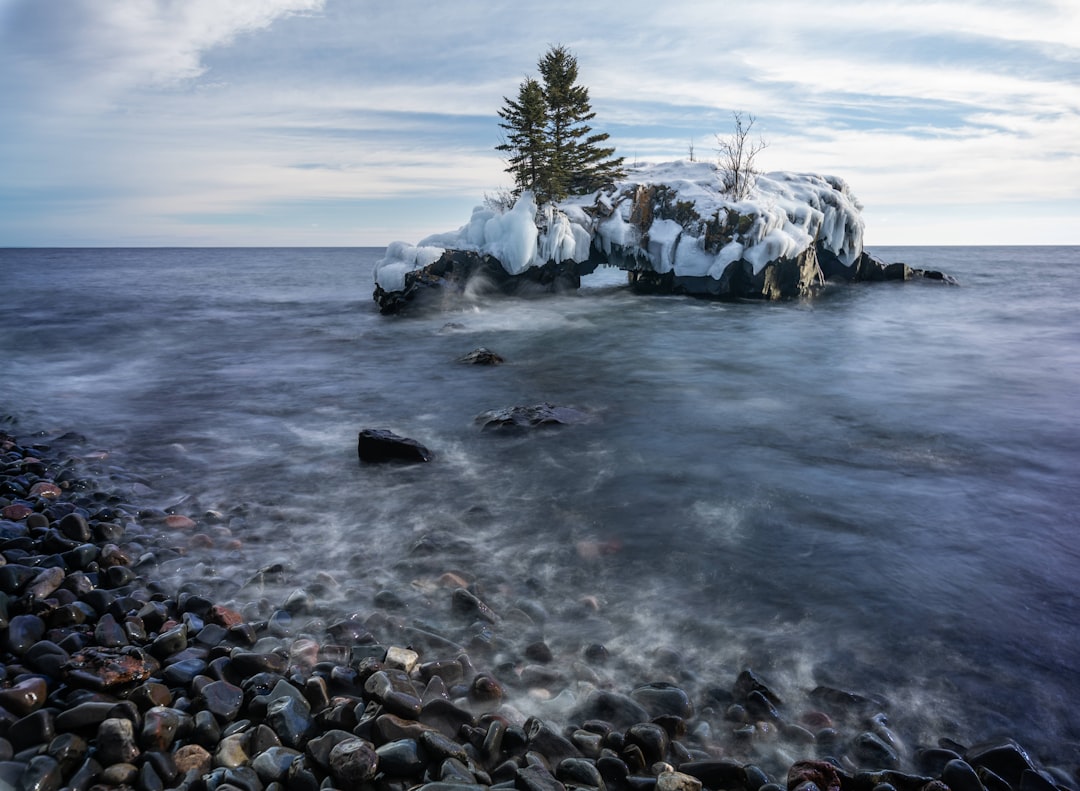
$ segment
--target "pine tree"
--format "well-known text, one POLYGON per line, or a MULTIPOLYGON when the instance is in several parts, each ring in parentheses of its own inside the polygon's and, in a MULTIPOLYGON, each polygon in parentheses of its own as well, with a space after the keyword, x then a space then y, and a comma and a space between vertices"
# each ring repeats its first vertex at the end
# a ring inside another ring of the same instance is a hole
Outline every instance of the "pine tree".
POLYGON ((499 113, 509 137, 496 149, 511 153, 506 170, 514 175, 517 193, 525 189, 533 189, 539 202, 560 200, 570 194, 587 193, 622 175, 622 158, 613 158, 615 148, 600 146, 609 136, 605 133, 595 133, 587 123, 595 117, 589 101, 588 89, 577 84, 577 59, 563 46, 553 46, 538 63, 543 85, 531 78, 522 83, 517 102, 504 98, 506 105, 499 113), (542 109, 543 124, 538 123, 542 109))
POLYGON ((507 140, 499 145, 495 149, 511 153, 506 170, 514 176, 517 194, 526 189, 536 191, 547 159, 547 142, 546 135, 547 113, 543 91, 539 83, 533 78, 527 78, 521 83, 517 102, 504 98, 506 106, 498 112, 503 121, 499 125, 508 132, 507 140))

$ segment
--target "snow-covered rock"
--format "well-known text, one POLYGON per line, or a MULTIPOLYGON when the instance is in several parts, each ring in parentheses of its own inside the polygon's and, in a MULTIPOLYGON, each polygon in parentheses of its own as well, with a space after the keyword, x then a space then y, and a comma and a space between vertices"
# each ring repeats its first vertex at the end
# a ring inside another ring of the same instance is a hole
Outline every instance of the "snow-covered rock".
POLYGON ((520 277, 533 284, 568 285, 603 262, 628 270, 630 282, 639 290, 730 298, 776 299, 806 294, 827 277, 877 280, 883 265, 864 254, 861 204, 841 178, 807 173, 777 172, 759 175, 750 199, 735 202, 723 193, 723 170, 709 162, 680 161, 634 167, 623 180, 592 193, 538 208, 531 192, 524 192, 508 211, 478 206, 469 222, 457 230, 425 238, 416 246, 395 242, 375 268, 375 298, 385 312, 394 312, 422 285, 443 285, 452 280, 462 285, 478 271, 505 287, 520 277))

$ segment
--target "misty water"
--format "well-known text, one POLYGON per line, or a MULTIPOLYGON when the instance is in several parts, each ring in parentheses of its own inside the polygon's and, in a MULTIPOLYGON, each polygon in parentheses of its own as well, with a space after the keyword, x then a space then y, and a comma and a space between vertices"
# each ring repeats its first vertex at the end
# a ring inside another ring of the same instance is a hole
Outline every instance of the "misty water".
MULTIPOLYGON (((542 635, 566 666, 597 642, 612 656, 602 673, 621 689, 649 680, 672 680, 696 692, 729 684, 744 666, 759 672, 797 711, 804 693, 821 683, 883 698, 896 731, 928 744, 943 735, 965 743, 1007 734, 1051 762, 1072 753, 1080 742, 1080 613, 1076 586, 1080 575, 1080 321, 1075 294, 1080 248, 908 248, 873 248, 880 257, 949 272, 961 285, 922 282, 828 287, 814 299, 774 304, 735 304, 633 295, 616 270, 600 270, 576 293, 528 299, 464 295, 416 316, 382 317, 370 297, 377 249, 1 250, 0 411, 18 417, 12 433, 77 431, 110 457, 98 467, 133 502, 188 514, 219 510, 242 549, 193 550, 163 571, 243 604, 252 594, 225 585, 279 561, 289 570, 280 587, 259 591, 272 605, 305 585, 320 590, 325 617, 374 611, 376 598, 405 623, 465 641, 439 576, 452 571, 473 582, 497 611, 527 610, 537 626, 492 629, 490 663, 516 659, 526 639, 542 635), (474 418, 487 409, 544 402, 577 407, 591 416, 585 424, 512 435, 481 431, 474 418), (387 428, 431 447, 436 460, 421 466, 360 466, 355 437, 365 427, 387 428), (462 365, 456 358, 484 345, 508 361, 492 368, 462 365)), ((567 696, 551 704, 524 693, 514 705, 556 717, 567 696)))

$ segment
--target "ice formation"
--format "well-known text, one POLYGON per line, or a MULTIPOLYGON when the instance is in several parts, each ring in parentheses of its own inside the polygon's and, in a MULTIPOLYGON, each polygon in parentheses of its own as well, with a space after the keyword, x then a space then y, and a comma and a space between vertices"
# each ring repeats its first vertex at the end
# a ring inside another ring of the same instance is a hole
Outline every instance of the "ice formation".
POLYGON ((745 260, 757 275, 769 262, 796 258, 814 244, 832 253, 845 267, 854 264, 862 252, 862 206, 841 178, 804 173, 778 172, 758 175, 752 198, 734 202, 722 193, 722 172, 714 163, 680 161, 636 167, 620 182, 596 192, 538 208, 531 192, 523 192, 511 210, 501 212, 487 207, 477 207, 468 223, 455 231, 428 237, 415 246, 395 241, 375 269, 375 282, 385 291, 401 290, 406 272, 432 264, 445 249, 471 251, 492 256, 513 276, 546 262, 585 261, 592 256, 614 257, 624 269, 646 269, 678 276, 719 278, 731 263, 745 260))

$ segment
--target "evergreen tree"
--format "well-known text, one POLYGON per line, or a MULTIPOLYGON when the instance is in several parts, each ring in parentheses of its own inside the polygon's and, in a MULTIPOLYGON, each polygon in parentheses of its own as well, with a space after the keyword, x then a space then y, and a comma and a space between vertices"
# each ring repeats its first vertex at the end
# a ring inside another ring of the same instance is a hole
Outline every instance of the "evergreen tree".
POLYGON ((498 112, 503 121, 500 125, 509 132, 508 139, 496 149, 511 153, 506 170, 514 175, 517 193, 525 189, 533 189, 539 202, 560 200, 570 194, 587 193, 622 175, 622 158, 613 158, 614 148, 600 146, 609 136, 605 133, 595 133, 587 123, 595 117, 589 102, 588 89, 577 84, 577 60, 564 46, 553 46, 538 63, 543 85, 531 78, 522 83, 517 102, 504 98, 506 106, 498 112))
POLYGON ((543 91, 539 83, 531 77, 521 82, 517 102, 504 98, 506 106, 498 113, 503 120, 499 125, 508 132, 505 142, 495 148, 509 153, 507 172, 514 176, 517 194, 526 189, 536 191, 547 159, 547 140, 546 136, 547 114, 543 91))

